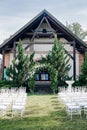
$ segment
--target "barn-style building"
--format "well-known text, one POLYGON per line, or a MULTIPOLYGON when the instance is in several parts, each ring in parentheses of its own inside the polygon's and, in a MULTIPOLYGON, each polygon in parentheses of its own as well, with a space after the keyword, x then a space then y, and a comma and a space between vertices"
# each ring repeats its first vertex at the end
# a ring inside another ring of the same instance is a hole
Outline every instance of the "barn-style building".
MULTIPOLYGON (((0 54, 2 54, 3 58, 2 69, 4 73, 4 66, 9 67, 9 66, 12 62, 13 58, 16 56, 17 50, 17 46, 19 42, 19 39, 21 39, 24 47, 26 51, 26 54, 30 54, 34 51, 35 51, 35 55, 34 59, 36 60, 40 60, 42 56, 46 56, 52 48, 54 39, 54 35, 56 34, 59 40, 63 42, 65 49, 66 53, 70 56, 70 63, 72 67, 69 73, 70 76, 73 76, 74 81, 80 72, 80 68, 84 60, 87 46, 83 41, 74 34, 65 26, 52 15, 46 10, 44 10, 41 12, 29 22, 20 29, 14 34, 3 42, 0 46, 0 54)), ((43 73, 38 74, 36 79, 37 81, 37 83, 44 84, 49 83, 49 77, 46 71, 42 72, 43 73)))

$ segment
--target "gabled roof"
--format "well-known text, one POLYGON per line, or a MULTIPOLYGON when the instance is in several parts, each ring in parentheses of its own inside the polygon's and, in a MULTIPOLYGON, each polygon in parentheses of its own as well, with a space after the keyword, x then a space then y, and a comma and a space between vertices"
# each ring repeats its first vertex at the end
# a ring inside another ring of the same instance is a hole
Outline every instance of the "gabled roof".
POLYGON ((75 42, 77 43, 84 48, 86 48, 87 46, 85 43, 86 42, 84 42, 78 37, 74 34, 65 26, 52 15, 46 10, 45 9, 42 11, 35 17, 29 22, 25 25, 19 30, 14 34, 4 41, 0 46, 0 52, 2 52, 2 51, 5 46, 10 44, 17 39, 21 37, 19 36, 22 35, 27 29, 28 28, 32 26, 34 24, 36 24, 34 23, 40 20, 45 16, 46 16, 51 19, 51 21, 55 24, 59 26, 57 27, 60 27, 68 36, 69 34, 71 38, 72 36, 73 40, 77 41, 75 42))

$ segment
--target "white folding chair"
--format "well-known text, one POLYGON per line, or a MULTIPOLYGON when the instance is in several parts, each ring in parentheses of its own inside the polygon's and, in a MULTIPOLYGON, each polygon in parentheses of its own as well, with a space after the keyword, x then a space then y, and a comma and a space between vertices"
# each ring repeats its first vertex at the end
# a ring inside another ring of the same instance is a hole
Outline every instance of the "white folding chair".
POLYGON ((80 115, 81 118, 81 110, 80 106, 74 105, 70 104, 72 105, 68 105, 67 108, 67 114, 71 116, 71 120, 72 120, 72 116, 75 115, 80 115))
POLYGON ((84 113, 86 116, 86 120, 87 118, 87 105, 84 105, 84 113))
POLYGON ((20 114, 22 118, 25 108, 25 106, 19 105, 13 105, 12 108, 12 117, 15 115, 19 115, 20 114))

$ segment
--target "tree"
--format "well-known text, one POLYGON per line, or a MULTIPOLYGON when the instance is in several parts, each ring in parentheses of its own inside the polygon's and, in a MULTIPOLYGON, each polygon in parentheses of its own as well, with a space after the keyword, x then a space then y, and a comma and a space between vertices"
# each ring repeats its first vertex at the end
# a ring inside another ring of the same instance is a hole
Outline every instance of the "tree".
POLYGON ((71 23, 73 24, 68 24, 68 22, 66 22, 66 27, 67 27, 75 34, 80 38, 83 39, 87 36, 87 31, 84 31, 81 25, 77 22, 71 23))
POLYGON ((51 63, 54 67, 56 69, 57 77, 57 81, 61 81, 60 82, 65 80, 65 78, 66 78, 71 67, 69 63, 70 57, 69 59, 68 55, 65 53, 63 44, 60 40, 59 42, 56 36, 54 40, 54 45, 52 49, 51 56, 51 63))
POLYGON ((22 86, 27 82, 28 82, 30 77, 32 77, 32 73, 34 64, 35 64, 33 60, 34 54, 33 52, 29 57, 29 55, 25 55, 25 51, 22 46, 22 42, 20 41, 18 45, 18 52, 16 57, 13 61, 9 68, 7 68, 7 73, 8 77, 12 80, 13 84, 13 86, 21 87, 22 86))
POLYGON ((47 65, 48 67, 50 72, 51 84, 52 89, 54 92, 58 90, 58 86, 60 85, 64 85, 63 84, 65 80, 68 76, 68 73, 71 67, 69 63, 69 59, 70 59, 66 53, 65 54, 63 43, 58 40, 56 36, 55 35, 54 44, 52 50, 46 57, 47 58, 43 58, 42 63, 48 64, 47 65))
POLYGON ((82 84, 87 85, 87 54, 86 52, 85 60, 81 67, 81 73, 79 77, 80 84, 82 85, 84 85, 82 84))

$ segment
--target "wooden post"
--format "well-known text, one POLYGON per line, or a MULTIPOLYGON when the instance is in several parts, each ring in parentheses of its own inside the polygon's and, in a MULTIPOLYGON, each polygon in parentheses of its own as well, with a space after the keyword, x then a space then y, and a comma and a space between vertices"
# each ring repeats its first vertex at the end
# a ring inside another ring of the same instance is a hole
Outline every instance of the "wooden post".
POLYGON ((73 79, 76 80, 76 49, 75 51, 76 44, 74 40, 73 43, 73 79))
POLYGON ((84 61, 85 61, 87 50, 85 47, 84 50, 84 61))
POLYGON ((2 55, 2 81, 4 78, 4 71, 5 59, 5 50, 3 48, 2 55))
POLYGON ((14 42, 13 47, 13 55, 15 59, 16 56, 16 42, 14 42))

